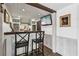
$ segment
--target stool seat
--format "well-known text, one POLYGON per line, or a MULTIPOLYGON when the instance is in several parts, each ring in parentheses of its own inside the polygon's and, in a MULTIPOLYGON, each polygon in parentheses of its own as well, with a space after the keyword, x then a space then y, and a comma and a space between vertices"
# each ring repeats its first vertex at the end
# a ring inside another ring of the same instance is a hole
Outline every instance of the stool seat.
POLYGON ((23 46, 28 46, 28 41, 20 41, 22 42, 17 42, 16 44, 16 48, 25 47, 23 46))
POLYGON ((38 43, 43 42, 43 40, 38 38, 39 39, 33 39, 32 38, 33 42, 38 43))

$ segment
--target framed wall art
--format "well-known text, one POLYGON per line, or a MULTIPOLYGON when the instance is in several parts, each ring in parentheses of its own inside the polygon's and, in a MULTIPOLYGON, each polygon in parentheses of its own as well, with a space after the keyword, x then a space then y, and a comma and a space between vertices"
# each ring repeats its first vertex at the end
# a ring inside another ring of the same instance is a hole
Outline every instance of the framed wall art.
POLYGON ((71 25, 71 14, 65 14, 67 15, 60 16, 60 27, 70 27, 71 25))
POLYGON ((52 18, 50 13, 49 15, 48 15, 41 17, 41 25, 45 26, 50 25, 52 25, 52 18))
POLYGON ((0 12, 3 13, 3 10, 2 3, 0 3, 0 12))
POLYGON ((9 23, 10 23, 10 17, 7 11, 6 10, 5 8, 4 13, 4 22, 9 23))

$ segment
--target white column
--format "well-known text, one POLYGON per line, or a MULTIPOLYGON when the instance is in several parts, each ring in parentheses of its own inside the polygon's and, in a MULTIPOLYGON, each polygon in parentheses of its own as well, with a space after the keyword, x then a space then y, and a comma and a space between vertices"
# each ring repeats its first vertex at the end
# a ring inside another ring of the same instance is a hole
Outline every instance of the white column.
POLYGON ((52 16, 52 25, 53 23, 52 28, 52 50, 55 54, 56 50, 56 13, 53 13, 52 16))

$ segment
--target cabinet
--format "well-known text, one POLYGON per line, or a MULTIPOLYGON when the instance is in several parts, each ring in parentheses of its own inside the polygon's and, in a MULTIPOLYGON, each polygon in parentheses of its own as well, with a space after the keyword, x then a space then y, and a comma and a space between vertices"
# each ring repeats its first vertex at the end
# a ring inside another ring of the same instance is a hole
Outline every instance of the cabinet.
POLYGON ((20 19, 12 19, 12 27, 15 32, 18 31, 20 31, 20 19))
POLYGON ((32 28, 32 31, 36 31, 37 29, 37 21, 33 20, 32 20, 31 24, 32 28))
POLYGON ((36 30, 41 31, 41 21, 39 20, 32 20, 31 24, 32 26, 32 30, 34 31, 38 31, 36 30))

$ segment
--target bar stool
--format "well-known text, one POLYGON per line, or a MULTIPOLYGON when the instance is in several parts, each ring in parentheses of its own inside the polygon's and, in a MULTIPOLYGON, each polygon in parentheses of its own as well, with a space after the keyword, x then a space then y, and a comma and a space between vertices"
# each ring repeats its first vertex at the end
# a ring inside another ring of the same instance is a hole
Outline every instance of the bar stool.
POLYGON ((19 56, 21 55, 28 56, 29 43, 29 41, 30 33, 25 33, 25 35, 23 36, 20 35, 24 33, 19 33, 21 34, 17 33, 15 35, 15 56, 19 56), (17 55, 17 49, 19 48, 23 48, 21 47, 25 47, 25 53, 19 54, 17 55), (21 39, 18 41, 17 42, 17 37, 18 35, 21 39), (24 38, 27 36, 27 39, 24 38), (26 48, 27 46, 27 50, 26 48))
POLYGON ((35 39, 32 39, 32 56, 34 53, 35 55, 41 55, 41 54, 44 55, 44 31, 40 31, 36 33, 36 38, 35 39), (33 48, 33 45, 34 45, 33 43, 35 43, 36 46, 36 49, 33 48), (40 50, 41 49, 41 51, 40 50), (41 45, 41 46, 40 46, 41 45), (40 48, 40 49, 39 49, 40 48), (42 49, 41 49, 42 48, 42 49))

